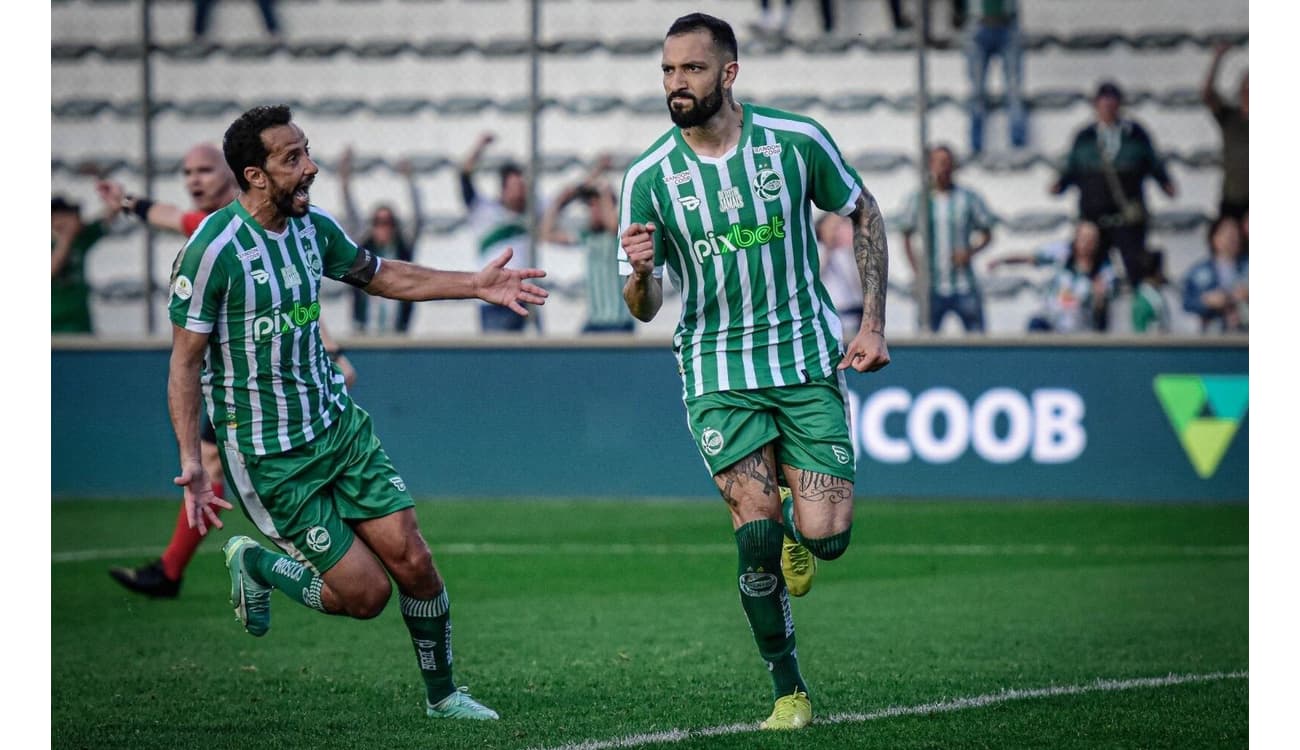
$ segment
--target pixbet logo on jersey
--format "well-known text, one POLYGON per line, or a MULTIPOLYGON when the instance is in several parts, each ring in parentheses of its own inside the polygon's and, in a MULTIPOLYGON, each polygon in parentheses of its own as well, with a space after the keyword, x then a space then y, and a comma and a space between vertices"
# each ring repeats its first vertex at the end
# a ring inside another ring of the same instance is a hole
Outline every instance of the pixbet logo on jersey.
POLYGON ((706 235, 706 239, 697 240, 691 245, 697 261, 702 263, 706 257, 723 255, 767 243, 774 239, 784 239, 786 235, 784 228, 785 222, 782 216, 773 216, 768 223, 755 228, 732 225, 723 235, 710 231, 706 235))
POLYGON ((289 332, 296 328, 304 326, 311 322, 319 320, 321 311, 319 302, 314 302, 309 306, 304 306, 299 303, 289 309, 276 311, 273 315, 257 317, 254 321, 253 326, 254 340, 260 342, 267 338, 275 335, 289 332))
POLYGON ((856 452, 883 463, 902 464, 917 458, 936 465, 956 461, 972 449, 984 460, 998 464, 1012 463, 1027 456, 1037 464, 1061 464, 1079 459, 1087 445, 1087 432, 1084 425, 1085 407, 1082 397, 1071 389, 1039 388, 1026 395, 1012 388, 992 388, 970 402, 955 390, 944 387, 929 388, 914 396, 902 387, 888 387, 875 392, 863 402, 852 390, 849 394, 850 409, 857 419, 852 437, 856 452), (892 414, 905 415, 903 433, 891 433, 885 424, 892 414))

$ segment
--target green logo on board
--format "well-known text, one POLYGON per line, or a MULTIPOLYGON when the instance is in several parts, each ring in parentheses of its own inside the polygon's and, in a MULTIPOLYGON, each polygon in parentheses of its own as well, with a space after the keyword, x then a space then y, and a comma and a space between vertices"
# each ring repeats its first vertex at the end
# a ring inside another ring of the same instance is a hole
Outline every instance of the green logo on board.
POLYGON ((1203 479, 1211 477, 1215 472, 1232 441, 1247 410, 1248 402, 1248 375, 1202 375, 1170 374, 1155 376, 1154 390, 1196 473, 1203 479))

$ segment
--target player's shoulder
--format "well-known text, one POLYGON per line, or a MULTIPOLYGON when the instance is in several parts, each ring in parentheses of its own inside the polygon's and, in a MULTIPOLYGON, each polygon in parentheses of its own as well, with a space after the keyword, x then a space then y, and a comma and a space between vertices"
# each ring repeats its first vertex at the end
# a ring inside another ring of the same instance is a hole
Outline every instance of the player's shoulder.
POLYGON ((799 140, 823 138, 829 138, 829 131, 818 121, 812 117, 769 106, 746 104, 750 110, 752 123, 756 126, 774 131, 778 139, 799 140))
POLYGON ((666 131, 629 163, 628 167, 625 173, 628 184, 642 178, 651 173, 652 169, 679 147, 674 136, 674 127, 666 131))
POLYGON ((307 215, 303 217, 307 224, 319 227, 338 228, 341 232, 341 224, 332 214, 325 209, 315 204, 309 204, 307 215))

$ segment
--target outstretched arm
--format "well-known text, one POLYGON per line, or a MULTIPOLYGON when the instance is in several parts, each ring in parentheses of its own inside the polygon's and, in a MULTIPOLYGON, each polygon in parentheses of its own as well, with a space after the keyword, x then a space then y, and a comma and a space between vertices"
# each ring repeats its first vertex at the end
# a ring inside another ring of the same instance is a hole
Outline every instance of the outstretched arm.
POLYGON ((545 271, 538 269, 512 269, 505 266, 513 255, 513 250, 508 248, 476 273, 439 270, 399 260, 384 260, 363 290, 370 294, 399 300, 418 301, 445 299, 478 299, 509 308, 523 317, 529 314, 522 304, 543 305, 548 295, 547 291, 526 280, 546 276, 545 271))
POLYGON ((863 314, 860 330, 850 343, 838 369, 842 370, 851 367, 859 372, 877 371, 889 364, 890 358, 884 338, 885 310, 888 269, 888 250, 883 216, 874 197, 864 188, 850 217, 853 224, 853 249, 863 292, 863 314))
POLYGON ((1227 43, 1221 42, 1215 45, 1213 55, 1200 90, 1201 100, 1213 112, 1219 112, 1223 107, 1223 103, 1217 92, 1216 85, 1219 68, 1223 58, 1231 47, 1227 43))
POLYGON ((106 212, 112 213, 121 210, 126 210, 145 221, 152 226, 185 234, 184 220, 185 210, 175 205, 128 194, 120 183, 108 180, 100 180, 96 185, 96 191, 104 203, 106 212))

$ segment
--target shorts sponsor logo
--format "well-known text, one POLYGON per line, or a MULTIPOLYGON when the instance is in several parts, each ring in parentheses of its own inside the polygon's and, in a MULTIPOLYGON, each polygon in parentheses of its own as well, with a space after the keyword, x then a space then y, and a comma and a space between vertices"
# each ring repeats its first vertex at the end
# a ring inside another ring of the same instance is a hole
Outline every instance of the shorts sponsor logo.
POLYGON ((306 543, 309 548, 317 552, 325 552, 330 548, 331 540, 328 530, 320 526, 314 526, 307 531, 306 536, 306 543))
POLYGON ((761 597, 766 596, 774 592, 778 585, 778 577, 774 574, 760 571, 752 571, 739 575, 739 588, 744 595, 752 597, 761 597))
POLYGON ((706 428, 701 435, 701 446, 704 453, 710 456, 715 456, 719 454, 724 446, 724 438, 719 430, 712 428, 706 428))
POLYGON ((393 476, 395 477, 390 477, 388 481, 399 491, 405 492, 407 488, 403 480, 400 476, 393 476))
POLYGON ((669 175, 668 175, 663 178, 663 182, 667 185, 680 185, 690 181, 691 179, 690 171, 684 171, 669 175))
POLYGON ((193 289, 192 282, 185 276, 182 275, 177 277, 173 285, 173 293, 178 299, 187 300, 191 298, 193 293, 193 289))
POLYGON ((831 450, 838 462, 843 465, 848 464, 851 458, 849 452, 844 447, 836 445, 831 447, 831 450))
POLYGON ((757 195, 764 201, 773 201, 780 197, 784 183, 781 177, 772 169, 763 169, 758 172, 753 181, 753 187, 757 195))
POLYGON ((697 210, 701 202, 699 198, 694 196, 681 196, 677 201, 686 209, 692 211, 697 210))
POLYGON ((717 192, 718 206, 720 211, 738 210, 744 207, 744 201, 742 196, 738 187, 734 186, 717 192))

